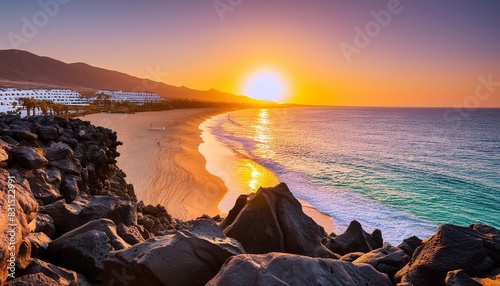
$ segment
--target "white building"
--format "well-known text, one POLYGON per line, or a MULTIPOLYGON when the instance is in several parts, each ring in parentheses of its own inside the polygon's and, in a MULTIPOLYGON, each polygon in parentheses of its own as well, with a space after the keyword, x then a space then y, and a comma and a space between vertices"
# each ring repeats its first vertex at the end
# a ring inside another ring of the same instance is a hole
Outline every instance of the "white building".
POLYGON ((60 89, 26 89, 4 88, 0 88, 0 112, 4 112, 13 111, 19 107, 23 106, 18 102, 22 98, 33 98, 37 100, 48 100, 65 105, 78 106, 87 106, 89 105, 86 99, 81 97, 81 95, 77 92, 72 90, 60 89), (17 107, 13 108, 15 104, 17 107))
POLYGON ((100 94, 104 94, 110 96, 109 99, 112 101, 116 101, 120 102, 127 101, 134 103, 143 104, 147 102, 158 102, 166 100, 155 93, 137 92, 130 92, 116 91, 98 90, 95 94, 94 100, 96 100, 100 94))

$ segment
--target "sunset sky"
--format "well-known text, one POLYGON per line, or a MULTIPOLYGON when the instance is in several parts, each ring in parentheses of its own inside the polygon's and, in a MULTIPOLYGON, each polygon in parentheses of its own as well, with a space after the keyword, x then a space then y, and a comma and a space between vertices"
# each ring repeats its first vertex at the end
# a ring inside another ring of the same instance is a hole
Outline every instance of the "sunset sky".
POLYGON ((242 95, 245 81, 257 70, 271 70, 282 78, 286 86, 286 96, 280 101, 295 103, 358 106, 459 106, 500 107, 500 1, 490 0, 423 1, 295 0, 226 0, 118 1, 44 0, 36 1, 14 0, 0 0, 0 49, 16 48, 67 62, 84 62, 91 65, 124 72, 139 77, 151 77, 151 69, 160 72, 152 78, 173 85, 205 90, 214 89, 242 95), (36 26, 37 32, 27 31, 26 21, 36 26), (51 15, 46 12, 40 3, 48 3, 46 9, 51 15))

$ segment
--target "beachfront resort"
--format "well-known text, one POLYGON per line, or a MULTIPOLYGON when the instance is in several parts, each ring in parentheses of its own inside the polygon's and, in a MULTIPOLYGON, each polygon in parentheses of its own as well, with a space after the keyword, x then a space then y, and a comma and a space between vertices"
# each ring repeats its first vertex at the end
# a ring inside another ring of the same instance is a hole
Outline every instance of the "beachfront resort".
MULTIPOLYGON (((100 90, 95 93, 94 97, 88 98, 84 97, 77 91, 66 89, 28 89, 6 88, 0 88, 0 113, 19 113, 22 115, 27 115, 26 104, 23 103, 23 99, 33 99, 39 102, 48 102, 65 106, 84 107, 89 106, 91 102, 96 102, 100 100, 106 100, 112 102, 123 102, 127 101, 133 104, 140 105, 149 102, 160 102, 165 100, 155 93, 114 91, 100 90)), ((33 108, 34 114, 40 114, 44 112, 40 109, 33 108)))
POLYGON ((0 91, 0 112, 9 113, 13 113, 22 112, 24 108, 20 102, 21 102, 23 98, 32 98, 41 101, 50 101, 56 104, 59 104, 73 106, 87 106, 89 105, 88 101, 75 91, 66 89, 26 89, 6 88, 2 88, 0 91))
POLYGON ((118 91, 98 90, 95 94, 95 98, 92 98, 96 100, 104 95, 110 100, 120 102, 128 101, 132 103, 139 104, 143 104, 147 102, 160 102, 166 100, 155 93, 139 92, 124 92, 120 90, 118 91))

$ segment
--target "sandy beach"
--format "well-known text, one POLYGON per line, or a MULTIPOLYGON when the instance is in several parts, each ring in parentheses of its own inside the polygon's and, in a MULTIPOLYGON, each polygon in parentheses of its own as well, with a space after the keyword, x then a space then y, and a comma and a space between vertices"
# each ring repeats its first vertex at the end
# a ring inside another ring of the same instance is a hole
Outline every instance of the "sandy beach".
MULTIPOLYGON (((202 122, 212 116, 226 111, 218 109, 183 109, 176 110, 130 114, 112 114, 104 113, 88 115, 81 119, 91 121, 94 125, 107 127, 117 132, 119 140, 125 143, 117 149, 122 155, 117 159, 118 165, 127 175, 127 182, 133 184, 138 198, 148 204, 163 204, 172 216, 182 219, 193 219, 204 214, 212 216, 219 214, 225 215, 232 206, 235 200, 227 203, 221 212, 221 202, 228 192, 225 182, 221 178, 210 173, 207 169, 205 157, 199 152, 199 147, 202 142, 201 131, 199 127, 202 122)), ((301 201, 304 211, 329 232, 334 230, 331 218, 315 209, 306 201, 301 201)), ((221 146, 215 145, 213 141, 205 147, 221 150, 221 146)), ((234 189, 243 191, 242 187, 235 187, 231 185, 234 189)), ((277 185, 278 181, 272 174, 273 180, 277 185)), ((242 179, 242 173, 236 176, 242 179)), ((236 198, 240 194, 232 194, 236 198)))
POLYGON ((204 214, 214 215, 219 214, 218 203, 228 190, 221 179, 209 173, 205 168, 206 160, 198 151, 198 146, 201 142, 199 124, 210 116, 224 111, 211 109, 183 109, 177 110, 131 114, 112 114, 104 113, 89 115, 82 118, 95 124, 109 128, 117 132, 119 140, 125 143, 117 149, 122 155, 117 159, 118 165, 127 175, 127 182, 133 183, 138 200, 142 200, 147 204, 161 204, 165 206, 170 214, 177 218, 184 219, 190 219, 198 217, 204 214))

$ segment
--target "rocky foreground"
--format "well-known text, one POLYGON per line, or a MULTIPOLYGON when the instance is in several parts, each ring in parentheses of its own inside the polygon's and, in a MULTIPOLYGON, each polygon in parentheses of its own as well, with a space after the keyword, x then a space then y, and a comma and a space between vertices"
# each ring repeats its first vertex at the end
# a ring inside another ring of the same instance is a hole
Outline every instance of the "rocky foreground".
POLYGON ((0 183, 3 194, 0 198, 0 284, 11 285, 320 285, 500 285, 500 232, 493 227, 477 224, 466 227, 442 224, 434 236, 421 240, 416 237, 406 238, 398 247, 383 242, 382 232, 366 233, 358 222, 353 221, 344 234, 326 234, 322 228, 302 212, 301 206, 284 183, 272 188, 262 188, 254 195, 241 195, 225 219, 205 217, 186 222, 173 219, 164 207, 148 205, 137 201, 132 185, 126 183, 125 174, 116 166, 117 146, 121 144, 113 131, 76 119, 70 120, 48 116, 24 119, 14 116, 0 116, 0 183))

